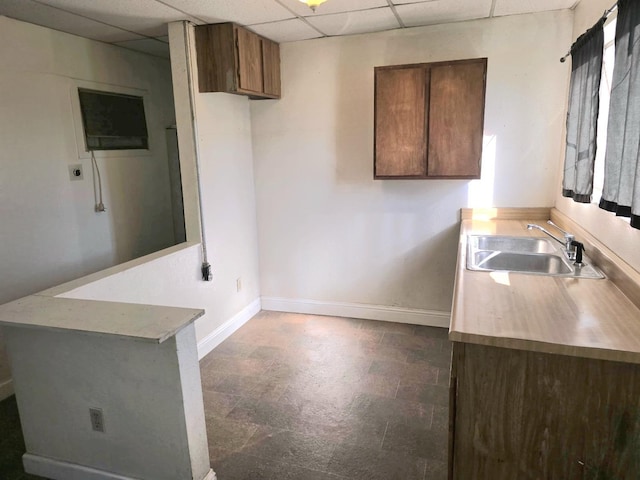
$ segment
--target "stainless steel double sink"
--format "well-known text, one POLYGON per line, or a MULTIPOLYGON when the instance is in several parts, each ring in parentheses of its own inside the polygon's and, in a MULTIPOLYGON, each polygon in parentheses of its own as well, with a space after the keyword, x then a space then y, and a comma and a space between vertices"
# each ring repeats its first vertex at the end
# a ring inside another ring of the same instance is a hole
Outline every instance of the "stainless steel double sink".
POLYGON ((563 251, 555 246, 551 240, 544 238, 489 235, 468 235, 467 240, 467 269, 486 272, 501 271, 551 276, 600 279, 605 278, 601 272, 590 264, 588 257, 584 257, 583 265, 577 266, 568 261, 563 251))

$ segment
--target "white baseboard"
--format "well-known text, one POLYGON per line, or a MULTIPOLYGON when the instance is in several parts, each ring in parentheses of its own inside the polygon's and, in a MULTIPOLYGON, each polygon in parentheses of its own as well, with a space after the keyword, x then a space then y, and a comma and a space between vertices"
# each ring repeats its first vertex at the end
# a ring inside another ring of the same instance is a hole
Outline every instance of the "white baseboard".
POLYGON ((320 301, 305 299, 294 299, 274 297, 261 297, 263 310, 334 316, 412 324, 448 328, 450 321, 450 312, 423 310, 378 305, 320 301))
POLYGON ((201 359, 213 350, 217 346, 232 334, 254 316, 261 311, 261 299, 258 298, 251 303, 208 335, 198 343, 198 357, 201 359))
POLYGON ((217 480, 217 478, 215 473, 211 468, 203 480, 217 480))
POLYGON ((136 479, 111 473, 72 463, 52 459, 32 454, 26 453, 22 456, 25 472, 54 480, 136 480, 136 479))
MULTIPOLYGON (((131 477, 123 476, 109 472, 88 467, 72 463, 61 461, 33 454, 26 453, 22 456, 25 472, 54 480, 137 480, 131 477)), ((216 480, 216 474, 210 469, 202 480, 216 480)))
POLYGON ((13 382, 11 378, 7 380, 2 382, 0 382, 0 401, 1 401, 9 397, 14 394, 13 382))

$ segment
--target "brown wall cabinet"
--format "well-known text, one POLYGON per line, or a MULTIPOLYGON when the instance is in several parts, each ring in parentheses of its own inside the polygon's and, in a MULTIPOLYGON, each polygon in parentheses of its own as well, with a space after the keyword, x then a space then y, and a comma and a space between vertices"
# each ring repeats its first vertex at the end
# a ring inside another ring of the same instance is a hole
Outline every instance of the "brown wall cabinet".
POLYGON ((424 64, 375 67, 375 114, 374 177, 379 179, 398 178, 456 178, 469 179, 480 178, 484 115, 487 58, 424 64))
POLYGON ((216 24, 196 26, 196 41, 199 88, 200 92, 223 92, 247 95, 253 98, 281 98, 280 81, 280 56, 278 44, 233 23, 216 24))

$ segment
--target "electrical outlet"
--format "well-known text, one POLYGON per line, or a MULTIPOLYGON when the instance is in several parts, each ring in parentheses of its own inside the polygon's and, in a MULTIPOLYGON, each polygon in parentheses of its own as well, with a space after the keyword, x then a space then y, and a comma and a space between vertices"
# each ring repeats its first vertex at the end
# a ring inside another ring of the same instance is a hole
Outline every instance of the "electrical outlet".
POLYGON ((92 430, 95 431, 104 433, 105 431, 103 413, 102 409, 96 408, 89 408, 90 418, 91 422, 92 430))
POLYGON ((83 175, 83 168, 81 164, 75 164, 73 165, 69 165, 69 172, 70 180, 75 181, 79 180, 83 180, 84 176, 83 175))
POLYGON ((242 289, 242 282, 241 277, 240 277, 236 279, 236 284, 237 292, 240 292, 242 289))

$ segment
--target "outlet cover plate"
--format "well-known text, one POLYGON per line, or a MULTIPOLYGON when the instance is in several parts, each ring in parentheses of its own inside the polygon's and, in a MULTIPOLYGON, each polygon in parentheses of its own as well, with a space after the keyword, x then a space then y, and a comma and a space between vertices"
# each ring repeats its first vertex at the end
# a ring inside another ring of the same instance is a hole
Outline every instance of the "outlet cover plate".
POLYGON ((90 417, 92 429, 93 431, 105 433, 105 430, 103 412, 101 408, 89 408, 90 417))
POLYGON ((83 166, 80 164, 72 164, 74 165, 69 165, 69 172, 70 180, 73 181, 83 180, 84 179, 83 172, 83 166))

